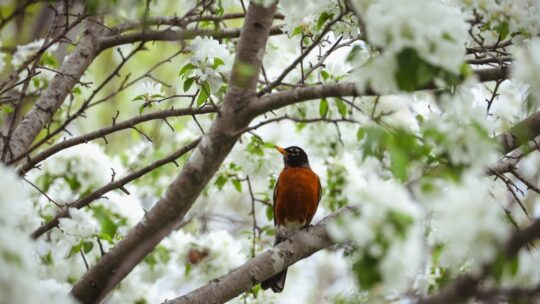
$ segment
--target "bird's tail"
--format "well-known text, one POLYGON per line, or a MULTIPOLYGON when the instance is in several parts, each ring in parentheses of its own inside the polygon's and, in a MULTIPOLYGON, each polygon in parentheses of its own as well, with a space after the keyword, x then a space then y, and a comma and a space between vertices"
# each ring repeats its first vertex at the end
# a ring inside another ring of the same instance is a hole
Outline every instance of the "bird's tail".
MULTIPOLYGON (((284 270, 278 273, 266 280, 262 282, 261 283, 261 287, 265 290, 270 288, 273 292, 278 293, 282 292, 284 288, 287 272, 287 268, 284 269, 284 270)), ((284 238, 279 232, 276 232, 276 235, 274 245, 275 246, 281 242, 284 238)))
POLYGON ((287 268, 272 277, 266 280, 261 283, 261 287, 265 290, 269 288, 271 288, 273 292, 278 293, 282 292, 284 288, 287 272, 287 268))

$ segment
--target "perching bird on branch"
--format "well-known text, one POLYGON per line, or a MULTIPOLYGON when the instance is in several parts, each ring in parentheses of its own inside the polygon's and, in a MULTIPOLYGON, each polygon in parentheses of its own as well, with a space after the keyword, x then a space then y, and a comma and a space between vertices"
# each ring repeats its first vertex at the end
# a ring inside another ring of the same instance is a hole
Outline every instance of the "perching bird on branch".
MULTIPOLYGON (((316 173, 312 171, 309 164, 308 157, 304 150, 299 147, 295 146, 284 148, 276 146, 275 148, 283 155, 284 164, 284 168, 280 174, 274 189, 273 202, 274 200, 274 224, 276 229, 276 233, 274 246, 278 244, 300 229, 309 225, 316 212, 321 196, 321 186, 319 178, 316 173)), ((262 282, 260 286, 264 289, 270 288, 277 293, 283 291, 287 272, 287 268, 272 277, 262 282)))

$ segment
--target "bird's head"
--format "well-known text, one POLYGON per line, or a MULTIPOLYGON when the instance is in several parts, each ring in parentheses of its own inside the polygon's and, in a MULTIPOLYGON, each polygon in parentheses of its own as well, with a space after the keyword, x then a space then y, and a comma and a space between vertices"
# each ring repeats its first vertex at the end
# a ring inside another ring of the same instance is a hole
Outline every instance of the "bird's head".
POLYGON ((308 157, 305 151, 301 148, 296 146, 292 146, 284 148, 278 146, 274 146, 283 156, 284 163, 285 167, 310 167, 308 157))

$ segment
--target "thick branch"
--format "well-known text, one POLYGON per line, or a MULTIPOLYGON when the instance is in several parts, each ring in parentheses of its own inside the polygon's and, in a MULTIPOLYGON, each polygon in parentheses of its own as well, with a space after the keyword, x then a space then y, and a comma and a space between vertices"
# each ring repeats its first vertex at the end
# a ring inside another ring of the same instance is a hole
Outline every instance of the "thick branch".
POLYGON ((19 124, 14 131, 9 141, 9 150, 4 160, 7 162, 14 156, 22 153, 27 150, 38 134, 45 126, 60 107, 70 92, 96 56, 99 54, 99 48, 98 37, 104 31, 103 27, 95 22, 88 20, 82 37, 74 51, 62 65, 57 73, 47 88, 42 94, 32 109, 19 124))
POLYGON ((540 134, 540 111, 533 114, 526 119, 516 125, 506 132, 498 136, 498 140, 502 145, 504 153, 507 153, 515 149, 531 140, 540 134))
MULTIPOLYGON (((299 102, 316 99, 332 97, 357 96, 374 96, 378 94, 369 89, 364 92, 359 92, 353 82, 342 82, 340 83, 308 86, 275 93, 263 97, 260 102, 252 106, 253 111, 258 115, 292 104, 299 102)), ((505 66, 500 68, 495 68, 476 70, 475 73, 480 82, 485 82, 508 78, 508 70, 505 66)), ((438 88, 431 82, 422 89, 429 90, 438 88)))
POLYGON ((337 217, 353 211, 352 207, 345 207, 326 217, 317 224, 306 229, 303 229, 293 235, 285 242, 283 242, 271 249, 266 251, 225 275, 185 295, 164 303, 168 304, 211 303, 223 303, 251 289, 251 287, 268 278, 302 259, 309 257, 314 253, 335 244, 327 234, 327 224, 337 217))
POLYGON ((92 266, 72 289, 72 294, 82 303, 97 303, 113 288, 166 236, 178 225, 208 182, 215 173, 238 139, 237 131, 248 125, 252 117, 246 110, 246 105, 255 95, 255 88, 265 47, 270 31, 275 9, 275 3, 266 9, 251 2, 247 11, 239 42, 227 93, 216 119, 209 130, 164 195, 134 228, 96 264, 92 266), (246 66, 250 72, 246 73, 246 66))
MULTIPOLYGON (((115 46, 143 41, 172 41, 189 40, 194 38, 197 36, 209 36, 216 39, 229 38, 236 38, 240 36, 241 28, 224 28, 226 29, 212 30, 199 29, 189 30, 172 30, 168 29, 163 31, 151 30, 121 35, 111 36, 105 37, 100 39, 101 50, 104 50, 115 46)), ((271 28, 270 35, 278 35, 284 33, 279 25, 271 28)))
MULTIPOLYGON (((178 158, 194 148, 195 148, 201 139, 197 139, 168 156, 162 159, 156 161, 147 166, 129 174, 122 178, 112 182, 95 190, 86 196, 66 205, 66 207, 80 209, 88 205, 95 200, 100 198, 105 194, 113 190, 123 188, 126 184, 168 163, 174 162, 178 158)), ((69 214, 67 209, 59 213, 55 217, 32 232, 31 237, 35 239, 42 235, 59 224, 59 219, 69 217, 69 214)))
POLYGON ((103 128, 87 134, 71 138, 58 143, 43 151, 33 157, 29 158, 27 162, 17 170, 19 174, 23 175, 30 170, 37 164, 49 157, 67 148, 99 138, 103 138, 107 135, 118 131, 131 128, 135 125, 152 120, 178 116, 211 113, 217 112, 217 109, 213 107, 206 107, 202 108, 193 108, 171 109, 145 114, 122 122, 116 123, 109 127, 103 128))

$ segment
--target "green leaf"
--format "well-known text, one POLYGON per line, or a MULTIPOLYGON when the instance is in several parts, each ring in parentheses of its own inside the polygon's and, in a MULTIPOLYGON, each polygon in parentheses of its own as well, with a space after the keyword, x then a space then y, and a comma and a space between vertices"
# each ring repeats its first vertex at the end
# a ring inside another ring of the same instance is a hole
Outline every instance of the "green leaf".
POLYGON ((505 261, 505 257, 503 253, 499 252, 495 261, 491 264, 490 268, 493 278, 497 281, 495 282, 500 282, 504 271, 505 261))
POLYGON ((225 64, 223 60, 219 58, 215 57, 217 58, 214 58, 214 61, 212 67, 213 69, 217 69, 220 66, 225 64))
POLYGON ((83 242, 82 241, 72 247, 68 255, 68 257, 70 257, 79 252, 80 252, 83 246, 83 242))
POLYGON ((394 76, 400 90, 411 92, 424 86, 431 81, 435 73, 435 69, 421 58, 419 56, 415 49, 407 48, 399 53, 397 57, 398 65, 398 69, 394 76))
POLYGON ((321 117, 326 118, 326 117, 328 113, 329 106, 328 105, 328 101, 324 98, 322 99, 321 99, 319 107, 319 113, 321 117))
POLYGON ((53 67, 58 67, 59 64, 57 59, 51 54, 47 52, 46 53, 45 52, 40 60, 40 64, 43 65, 45 65, 53 67))
POLYGON ((358 282, 361 285, 362 289, 369 290, 383 279, 378 268, 378 260, 365 252, 353 265, 353 271, 358 282))
POLYGON ((189 78, 188 78, 184 81, 183 86, 183 91, 186 92, 190 89, 195 80, 195 78, 193 77, 189 78))
POLYGON ((181 69, 178 75, 179 76, 181 76, 191 71, 197 67, 191 63, 187 63, 189 64, 184 65, 181 69))
POLYGON ((86 241, 82 243, 82 248, 83 252, 87 254, 88 253, 93 249, 94 245, 95 244, 91 241, 86 241))
POLYGON ((404 238, 407 234, 405 233, 409 226, 410 226, 414 223, 414 219, 409 215, 402 212, 396 211, 391 209, 388 213, 388 218, 392 224, 396 227, 396 231, 400 236, 404 238))
POLYGON ((185 270, 184 274, 186 277, 189 276, 189 275, 191 271, 191 264, 187 262, 185 264, 185 270))
MULTIPOLYGON (((101 228, 100 235, 108 235, 111 240, 113 239, 116 233, 119 226, 115 221, 116 215, 109 210, 102 206, 94 206, 92 209, 95 218, 100 222, 101 228)), ((104 237, 105 240, 109 238, 104 237)))
POLYGON ((145 99, 145 95, 143 94, 141 95, 136 96, 133 100, 132 98, 132 101, 144 100, 145 99))
POLYGON ((409 164, 409 160, 406 151, 395 147, 389 150, 391 162, 391 170, 395 177, 404 182, 407 181, 407 169, 409 164))
POLYGON ((351 50, 347 56, 346 59, 347 62, 349 62, 353 61, 356 56, 363 48, 362 46, 358 45, 353 45, 352 49, 351 50))
POLYGON ((323 79, 324 80, 328 80, 326 79, 330 78, 330 74, 325 70, 323 70, 325 69, 321 70, 321 75, 323 79))
POLYGON ((42 256, 41 255, 41 260, 42 264, 47 265, 52 265, 53 263, 53 259, 52 252, 50 251, 48 251, 46 255, 42 256))
POLYGON ((500 41, 504 41, 508 36, 510 32, 509 29, 509 23, 505 21, 497 26, 495 29, 496 32, 499 33, 500 37, 500 41))
POLYGON ((515 277, 519 270, 519 259, 517 256, 512 258, 508 261, 507 262, 507 267, 512 277, 515 277))
POLYGON ((232 179, 231 181, 233 185, 238 192, 242 192, 242 185, 240 180, 236 179, 232 179))
POLYGON ((215 181, 215 185, 217 186, 219 190, 222 190, 224 186, 228 180, 224 175, 220 174, 216 179, 215 181))
POLYGON ((299 26, 295 28, 291 34, 291 37, 295 37, 294 36, 302 33, 303 31, 303 30, 302 26, 299 26))
POLYGON ((360 141, 364 138, 366 134, 366 130, 363 128, 359 128, 357 132, 357 140, 360 141))
POLYGON ((95 15, 97 14, 100 7, 101 0, 87 0, 83 2, 85 7, 85 13, 89 15, 95 15))
POLYGON ((110 243, 111 244, 113 243, 113 239, 112 239, 111 235, 108 234, 103 232, 101 232, 96 235, 102 240, 104 240, 110 243))
POLYGON ((204 81, 201 86, 200 92, 196 102, 198 107, 205 103, 208 98, 209 98, 210 92, 210 85, 208 81, 204 81))
POLYGON ((342 117, 348 116, 347 115, 347 109, 346 105, 342 99, 340 98, 335 98, 335 103, 337 107, 338 111, 342 117))
POLYGON ((317 21, 316 28, 318 30, 320 30, 327 20, 331 19, 333 16, 334 15, 326 12, 323 12, 319 17, 317 21))
POLYGON ((272 206, 267 206, 266 211, 266 216, 268 221, 272 221, 274 217, 274 211, 272 206))
POLYGON ((13 108, 9 105, 5 104, 0 107, 1 111, 9 114, 13 112, 13 108))

